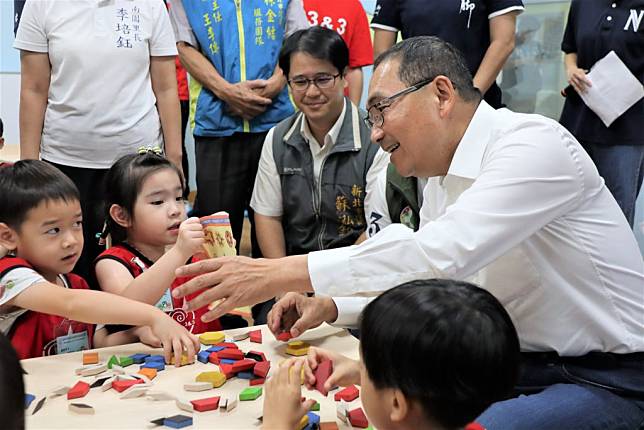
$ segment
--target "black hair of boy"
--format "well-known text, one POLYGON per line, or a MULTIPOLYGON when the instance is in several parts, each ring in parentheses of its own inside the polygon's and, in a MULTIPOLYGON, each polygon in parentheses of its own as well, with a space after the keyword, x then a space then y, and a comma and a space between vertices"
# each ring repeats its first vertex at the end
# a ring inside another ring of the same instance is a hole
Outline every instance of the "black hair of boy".
POLYGON ((428 420, 449 429, 461 428, 474 420, 491 404, 509 397, 517 380, 520 355, 518 335, 508 313, 492 294, 467 282, 433 279, 408 282, 385 292, 367 306, 361 315, 361 351, 366 370, 375 387, 379 389, 390 388, 399 389, 409 398, 419 402, 428 420))
POLYGON ((113 220, 109 213, 111 206, 115 204, 121 206, 129 216, 133 216, 135 202, 146 179, 152 174, 165 169, 171 169, 175 171, 180 179, 182 191, 185 187, 183 176, 177 167, 164 157, 153 152, 149 151, 141 154, 132 154, 126 155, 117 160, 109 170, 105 178, 105 206, 104 210, 106 227, 103 236, 111 235, 112 243, 117 244, 123 242, 127 239, 127 231, 113 220))
POLYGON ((0 117, 0 138, 4 137, 3 136, 3 134, 4 128, 2 119, 0 117))
POLYGON ((330 63, 343 75, 349 63, 349 51, 347 45, 339 34, 335 31, 322 27, 314 26, 307 29, 299 30, 295 32, 285 39, 279 54, 279 65, 285 76, 289 77, 291 56, 296 53, 304 53, 313 57, 330 63))
POLYGON ((79 201, 79 193, 77 187, 68 177, 55 167, 46 162, 38 160, 23 160, 4 167, 0 171, 0 222, 7 224, 11 228, 18 231, 26 218, 29 211, 37 207, 43 202, 54 201, 74 202, 79 201))
POLYGON ((14 429, 24 429, 25 399, 23 376, 22 369, 16 353, 7 337, 0 333, 0 416, 2 419, 2 428, 14 430, 14 429))

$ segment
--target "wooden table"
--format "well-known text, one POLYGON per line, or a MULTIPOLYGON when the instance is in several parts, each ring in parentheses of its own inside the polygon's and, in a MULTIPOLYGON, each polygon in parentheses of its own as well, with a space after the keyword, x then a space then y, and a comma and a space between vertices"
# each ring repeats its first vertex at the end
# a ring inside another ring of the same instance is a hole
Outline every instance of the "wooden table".
MULTIPOLYGON (((82 366, 82 352, 25 360, 21 362, 26 373, 25 378, 25 392, 35 395, 36 399, 26 411, 27 429, 96 429, 100 428, 137 429, 145 428, 151 419, 180 414, 191 415, 177 407, 174 401, 152 401, 145 397, 124 400, 119 398, 119 393, 112 389, 104 392, 97 388, 93 389, 83 398, 69 401, 63 396, 48 399, 40 411, 32 415, 36 402, 59 385, 73 386, 79 380, 91 383, 95 377, 78 377, 74 370, 82 366), (68 403, 87 403, 95 408, 95 415, 81 415, 68 411, 68 403)), ((216 365, 197 362, 193 365, 176 368, 169 364, 153 381, 152 391, 164 391, 184 400, 191 400, 215 396, 238 396, 239 392, 249 386, 249 381, 235 377, 227 381, 222 387, 202 392, 186 392, 183 388, 184 383, 194 382, 196 375, 202 371, 217 370, 216 365)), ((260 426, 256 418, 262 414, 263 395, 258 400, 239 402, 236 409, 228 413, 217 411, 193 412, 193 428, 228 429, 252 429, 260 426)), ((335 350, 354 359, 358 359, 358 341, 346 331, 324 325, 303 335, 297 340, 304 340, 312 345, 335 350)), ((243 352, 251 350, 262 351, 271 362, 271 373, 280 361, 288 357, 285 353, 286 344, 276 340, 265 326, 259 326, 252 329, 262 329, 263 344, 252 343, 247 339, 236 343, 243 352)), ((127 356, 137 353, 159 354, 160 350, 138 343, 107 348, 98 349, 100 362, 106 363, 112 355, 127 356)), ((338 421, 340 428, 351 428, 336 418, 336 406, 331 392, 326 399, 318 391, 309 391, 303 386, 303 396, 316 399, 321 405, 320 416, 322 421, 338 421)), ((139 369, 138 364, 125 368, 133 374, 139 369)), ((228 335, 250 330, 246 328, 227 331, 228 335)), ((359 399, 351 404, 356 407, 360 405, 359 399)))

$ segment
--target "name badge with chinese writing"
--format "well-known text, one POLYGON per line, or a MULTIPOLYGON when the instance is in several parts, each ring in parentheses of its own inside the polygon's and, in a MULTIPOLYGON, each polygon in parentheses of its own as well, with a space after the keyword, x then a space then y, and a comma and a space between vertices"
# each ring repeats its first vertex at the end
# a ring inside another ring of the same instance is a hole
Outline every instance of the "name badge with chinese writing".
POLYGON ((76 333, 72 333, 62 336, 56 338, 57 353, 59 354, 72 352, 76 352, 84 350, 88 350, 90 348, 88 335, 87 331, 83 331, 76 333))
POLYGON ((166 290, 163 295, 160 299, 155 306, 161 310, 165 312, 168 312, 173 310, 174 309, 171 295, 170 290, 171 289, 166 289, 166 290))

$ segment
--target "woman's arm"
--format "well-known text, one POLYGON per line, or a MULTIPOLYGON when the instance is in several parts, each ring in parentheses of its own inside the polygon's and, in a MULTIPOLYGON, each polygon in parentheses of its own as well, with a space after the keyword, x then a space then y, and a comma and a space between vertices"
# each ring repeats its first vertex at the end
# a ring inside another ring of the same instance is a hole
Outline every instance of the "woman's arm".
POLYGON ((150 72, 152 88, 155 95, 163 134, 166 157, 179 169, 182 170, 182 149, 180 107, 177 90, 176 71, 174 57, 168 56, 152 56, 150 59, 150 72))
POLYGON ((514 48, 515 44, 516 18, 519 12, 510 12, 491 19, 489 24, 490 32, 490 44, 473 79, 475 87, 485 94, 494 82, 514 48))
POLYGON ((592 86, 590 80, 586 76, 586 72, 578 67, 577 58, 577 53, 569 53, 564 55, 564 62, 568 83, 580 94, 586 91, 588 87, 592 86))
POLYGON ((48 100, 48 96, 51 74, 51 68, 48 54, 21 50, 21 83, 19 117, 20 139, 20 159, 39 159, 39 154, 45 114, 48 100))
POLYGON ((345 78, 348 84, 348 95, 350 100, 357 106, 359 106, 363 90, 363 74, 362 67, 356 67, 354 68, 348 68, 345 78))
POLYGON ((398 32, 391 31, 380 29, 374 29, 373 50, 374 48, 374 60, 378 58, 379 55, 388 49, 392 47, 395 43, 397 38, 398 32))

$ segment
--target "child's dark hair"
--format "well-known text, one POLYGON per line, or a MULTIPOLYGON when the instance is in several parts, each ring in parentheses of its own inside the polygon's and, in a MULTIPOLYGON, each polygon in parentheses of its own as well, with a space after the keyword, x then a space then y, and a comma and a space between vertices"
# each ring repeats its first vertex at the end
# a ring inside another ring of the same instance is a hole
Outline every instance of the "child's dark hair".
POLYGON ((335 31, 319 26, 314 26, 307 29, 299 30, 295 32, 285 39, 279 55, 279 65, 287 79, 290 71, 290 66, 291 56, 296 53, 301 52, 321 60, 330 62, 337 69, 339 73, 344 74, 345 70, 349 63, 349 51, 347 45, 339 34, 335 31))
POLYGON ((476 418, 491 404, 509 396, 517 379, 520 356, 518 336, 508 313, 492 294, 469 283, 458 281, 434 279, 408 282, 383 293, 367 306, 361 315, 361 348, 363 360, 369 377, 377 389, 398 388, 408 397, 420 403, 427 418, 449 429, 462 427, 476 418))
POLYGON ((0 138, 4 136, 3 135, 4 128, 2 119, 0 117, 0 138))
POLYGON ((183 176, 178 168, 163 156, 152 151, 148 151, 143 153, 126 155, 117 160, 108 171, 105 180, 105 226, 102 236, 103 240, 109 234, 114 244, 126 241, 128 231, 113 220, 109 212, 112 205, 116 204, 123 208, 129 216, 133 217, 133 211, 136 200, 146 179, 152 174, 165 169, 171 169, 177 173, 181 183, 182 191, 185 187, 183 176))
POLYGON ((16 353, 7 337, 0 333, 0 416, 2 419, 2 427, 9 429, 24 429, 25 397, 22 369, 16 353))
POLYGON ((0 221, 12 228, 18 230, 25 219, 29 210, 34 209, 43 202, 58 200, 66 202, 80 201, 78 189, 68 177, 55 167, 46 162, 37 160, 24 160, 0 168, 0 221))

